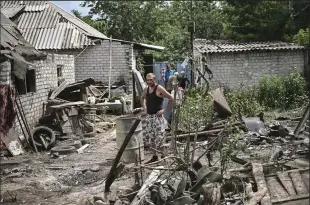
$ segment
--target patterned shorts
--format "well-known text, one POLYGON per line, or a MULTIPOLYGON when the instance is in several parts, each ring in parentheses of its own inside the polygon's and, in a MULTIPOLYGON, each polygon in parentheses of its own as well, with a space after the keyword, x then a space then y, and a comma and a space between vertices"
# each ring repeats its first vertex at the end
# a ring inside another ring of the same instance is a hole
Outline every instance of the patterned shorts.
POLYGON ((165 129, 166 123, 165 119, 161 116, 162 117, 158 117, 157 115, 148 115, 144 120, 142 123, 144 138, 144 143, 145 145, 160 151, 162 151, 163 145, 165 141, 165 129))

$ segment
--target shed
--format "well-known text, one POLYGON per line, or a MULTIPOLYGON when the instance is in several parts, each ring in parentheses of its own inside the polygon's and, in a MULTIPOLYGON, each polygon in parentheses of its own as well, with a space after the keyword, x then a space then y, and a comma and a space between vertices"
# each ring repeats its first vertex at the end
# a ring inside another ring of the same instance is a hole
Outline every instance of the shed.
POLYGON ((260 76, 265 75, 281 75, 289 73, 297 69, 302 70, 306 63, 306 48, 293 43, 283 42, 238 42, 223 40, 217 40, 195 39, 194 44, 194 54, 196 61, 196 65, 201 69, 205 64, 213 73, 213 78, 210 82, 212 87, 227 86, 230 88, 236 88, 240 86, 240 84, 257 84, 260 76))

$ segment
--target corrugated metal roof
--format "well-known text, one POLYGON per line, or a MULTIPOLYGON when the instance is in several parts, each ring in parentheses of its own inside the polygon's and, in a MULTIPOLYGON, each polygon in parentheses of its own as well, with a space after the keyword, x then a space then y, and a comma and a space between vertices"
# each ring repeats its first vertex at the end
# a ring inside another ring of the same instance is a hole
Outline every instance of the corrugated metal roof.
POLYGON ((199 39, 195 39, 194 44, 194 46, 199 52, 204 53, 213 53, 234 52, 242 52, 246 51, 263 50, 287 50, 302 49, 306 49, 304 48, 306 47, 297 45, 297 44, 285 42, 251 42, 245 43, 229 41, 221 40, 214 40, 199 39))
POLYGON ((21 4, 26 6, 17 20, 17 25, 20 30, 27 41, 33 45, 38 49, 42 50, 45 49, 75 49, 82 48, 89 45, 94 45, 92 39, 107 39, 107 37, 98 31, 74 16, 68 13, 51 2, 47 1, 3 1, 1 4, 2 8, 8 10, 8 8, 14 8, 21 4))
POLYGON ((15 24, 2 13, 1 14, 1 45, 2 49, 7 50, 11 52, 13 52, 25 57, 39 57, 43 55, 43 53, 37 50, 25 40, 17 28, 16 24, 15 24))
POLYGON ((17 14, 23 9, 26 7, 23 5, 17 5, 13 7, 1 8, 1 12, 8 18, 14 17, 17 14))

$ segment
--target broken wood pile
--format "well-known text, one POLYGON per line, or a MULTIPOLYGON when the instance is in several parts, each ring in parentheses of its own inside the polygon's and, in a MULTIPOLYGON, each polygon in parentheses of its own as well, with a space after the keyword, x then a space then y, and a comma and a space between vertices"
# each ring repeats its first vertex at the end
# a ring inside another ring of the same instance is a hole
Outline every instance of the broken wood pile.
MULTIPOLYGON (((299 200, 309 200, 309 147, 306 145, 309 139, 303 132, 307 132, 307 125, 299 126, 295 128, 298 123, 295 119, 280 119, 265 123, 263 117, 258 117, 227 118, 205 126, 197 133, 181 133, 169 135, 167 140, 177 140, 176 152, 156 162, 136 165, 133 169, 137 172, 141 171, 150 173, 144 183, 134 189, 128 194, 118 196, 117 200, 119 203, 135 205, 142 204, 158 205, 163 204, 183 205, 188 204, 206 204, 210 205, 225 204, 244 204, 248 205, 265 204, 275 204, 299 200), (232 150, 228 156, 226 144, 234 143, 233 149, 238 149, 236 145, 241 144, 249 152, 258 149, 264 150, 270 147, 279 147, 263 162, 256 162, 238 156, 237 150, 232 150), (192 153, 195 149, 202 150, 202 154, 195 156, 195 160, 189 160, 187 152, 192 153), (222 164, 228 161, 241 165, 236 168, 225 168, 222 164), (218 151, 220 155, 218 162, 214 163, 210 153, 218 151), (190 140, 191 144, 196 144, 192 150, 185 144, 186 140, 190 140), (208 165, 202 165, 203 157, 209 161, 208 165), (237 133, 239 137, 235 139, 231 138, 237 133), (194 140, 195 135, 201 137, 194 140), (299 129, 297 133, 295 129, 299 129)), ((110 183, 105 190, 105 203, 110 204, 108 195, 110 183)), ((108 175, 107 181, 111 179, 108 175)))
MULTIPOLYGON (((57 153, 72 153, 87 143, 79 141, 84 138, 90 138, 95 137, 96 133, 101 133, 109 129, 113 128, 115 124, 111 120, 105 119, 105 113, 109 110, 118 110, 118 113, 122 113, 126 110, 128 102, 123 98, 116 96, 113 102, 106 98, 108 87, 97 83, 91 78, 72 83, 63 80, 58 87, 49 93, 47 102, 44 103, 43 108, 44 115, 39 120, 37 127, 31 129, 28 124, 23 106, 20 101, 18 92, 16 98, 16 104, 18 112, 18 120, 21 126, 23 134, 23 139, 28 144, 23 146, 19 139, 18 133, 13 130, 9 131, 9 137, 3 138, 4 143, 3 150, 8 149, 9 153, 4 156, 24 154, 24 147, 33 149, 35 152, 51 150, 51 152, 55 157, 57 153), (62 141, 64 140, 71 141, 62 146, 54 147, 57 141, 62 141)), ((123 85, 114 85, 112 90, 119 94, 125 94, 123 85)))

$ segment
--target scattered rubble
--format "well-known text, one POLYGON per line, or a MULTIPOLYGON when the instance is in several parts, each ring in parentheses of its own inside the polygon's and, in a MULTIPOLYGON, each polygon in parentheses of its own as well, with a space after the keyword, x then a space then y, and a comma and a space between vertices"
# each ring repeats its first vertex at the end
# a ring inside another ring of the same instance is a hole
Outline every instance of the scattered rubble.
MULTIPOLYGON (((14 181, 25 183, 27 178, 38 182, 26 186, 31 187, 37 193, 48 191, 56 192, 63 196, 69 197, 73 204, 117 204, 128 204, 135 205, 142 204, 159 205, 163 204, 178 205, 188 204, 229 205, 244 204, 248 205, 281 203, 309 199, 309 119, 309 105, 302 117, 295 119, 277 117, 272 120, 264 120, 264 112, 252 117, 234 116, 220 89, 211 91, 215 112, 220 113, 214 122, 206 124, 194 132, 187 132, 181 129, 167 130, 167 155, 156 162, 143 164, 144 156, 150 156, 147 150, 135 148, 135 156, 134 163, 125 163, 121 158, 143 116, 137 114, 134 122, 121 143, 117 147, 115 129, 118 116, 106 114, 110 110, 118 110, 112 114, 124 114, 128 109, 125 98, 118 98, 121 103, 121 109, 119 109, 118 101, 105 98, 107 88, 96 85, 92 78, 86 80, 70 84, 64 81, 50 94, 45 106, 45 115, 41 118, 37 127, 29 131, 26 119, 20 119, 24 129, 24 136, 23 140, 12 130, 9 138, 1 144, 1 178, 9 190, 13 190, 11 186, 14 181), (84 192, 78 198, 75 187, 84 192), (38 155, 28 155, 29 148, 38 155), (175 151, 172 144, 175 139, 175 151), (13 154, 14 158, 8 157, 13 154), (192 152, 194 156, 190 159, 192 152)), ((10 203, 30 200, 26 195, 24 200, 15 191, 6 193, 1 196, 2 202, 10 203)), ((45 204, 59 204, 59 197, 50 196, 53 201, 45 204)), ((123 87, 119 87, 114 91, 115 96, 123 92, 123 87)), ((19 116, 23 116, 21 106, 19 116)))

